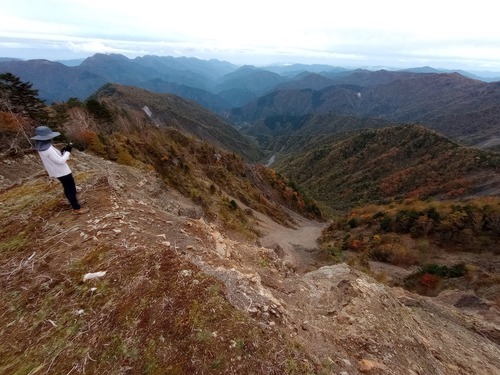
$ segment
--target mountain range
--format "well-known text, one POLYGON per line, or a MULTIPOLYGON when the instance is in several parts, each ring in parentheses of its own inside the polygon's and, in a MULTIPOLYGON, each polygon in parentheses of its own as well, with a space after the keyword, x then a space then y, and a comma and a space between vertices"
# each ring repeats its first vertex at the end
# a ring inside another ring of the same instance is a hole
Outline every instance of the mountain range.
POLYGON ((228 118, 235 123, 252 124, 262 119, 271 119, 277 116, 296 116, 338 114, 365 119, 369 118, 383 120, 394 123, 407 123, 424 124, 455 140, 471 145, 498 138, 500 125, 498 120, 500 112, 500 82, 486 83, 466 78, 456 73, 448 74, 392 72, 379 71, 377 72, 355 72, 350 75, 348 80, 344 77, 334 80, 309 75, 291 85, 289 82, 284 89, 274 91, 238 108, 234 108, 228 118))
POLYGON ((10 72, 33 84, 47 103, 65 101, 71 98, 86 99, 106 83, 114 83, 139 87, 153 92, 174 94, 194 101, 215 113, 227 119, 237 128, 246 127, 249 134, 255 134, 251 127, 264 121, 268 125, 278 116, 304 116, 334 114, 382 120, 395 124, 410 123, 425 125, 463 144, 495 148, 500 142, 498 131, 500 85, 499 81, 484 82, 474 75, 463 72, 444 72, 428 67, 410 69, 401 71, 349 69, 325 65, 295 65, 265 67, 239 66, 223 61, 180 57, 143 56, 132 59, 116 54, 97 54, 84 60, 78 65, 70 66, 46 60, 29 60, 1 59, 0 72, 10 72))

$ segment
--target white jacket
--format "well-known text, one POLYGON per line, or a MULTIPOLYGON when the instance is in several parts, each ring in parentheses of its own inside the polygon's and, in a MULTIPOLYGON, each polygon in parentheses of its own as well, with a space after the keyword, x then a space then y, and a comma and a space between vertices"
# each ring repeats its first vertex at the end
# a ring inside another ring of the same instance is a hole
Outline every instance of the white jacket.
POLYGON ((52 145, 46 150, 42 151, 38 151, 42 161, 50 177, 61 177, 70 174, 71 170, 66 162, 70 156, 70 152, 65 151, 63 154, 52 145))

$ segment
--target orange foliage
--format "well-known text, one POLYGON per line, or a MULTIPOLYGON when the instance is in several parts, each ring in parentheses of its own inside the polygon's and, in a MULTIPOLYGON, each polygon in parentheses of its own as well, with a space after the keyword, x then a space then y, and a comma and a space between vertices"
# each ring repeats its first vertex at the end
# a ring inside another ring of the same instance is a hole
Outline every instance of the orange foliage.
POLYGON ((462 196, 463 196, 466 191, 466 188, 464 187, 461 188, 452 190, 448 192, 447 191, 446 198, 449 199, 456 198, 462 196))
POLYGON ((313 201, 308 201, 307 196, 297 190, 293 183, 285 177, 281 175, 271 168, 267 168, 261 165, 257 165, 257 169, 260 174, 265 177, 270 184, 281 196, 289 206, 299 210, 304 213, 314 213, 320 216, 319 210, 313 201))
POLYGON ((356 239, 352 239, 349 244, 349 248, 354 251, 359 251, 363 249, 364 247, 364 242, 360 240, 356 239))
POLYGON ((82 129, 80 132, 72 134, 75 138, 75 140, 84 146, 87 146, 93 142, 97 138, 97 134, 91 130, 89 129, 82 129))
POLYGON ((425 287, 423 288, 434 290, 437 286, 439 282, 439 278, 438 276, 427 273, 426 273, 420 278, 419 282, 420 286, 425 287))
POLYGON ((402 188, 409 178, 413 172, 409 169, 405 169, 396 172, 389 176, 383 179, 380 186, 382 193, 386 196, 390 196, 396 194, 402 188))
POLYGON ((7 112, 0 112, 0 131, 3 132, 15 132, 18 130, 19 124, 19 119, 15 118, 17 117, 11 113, 7 112))

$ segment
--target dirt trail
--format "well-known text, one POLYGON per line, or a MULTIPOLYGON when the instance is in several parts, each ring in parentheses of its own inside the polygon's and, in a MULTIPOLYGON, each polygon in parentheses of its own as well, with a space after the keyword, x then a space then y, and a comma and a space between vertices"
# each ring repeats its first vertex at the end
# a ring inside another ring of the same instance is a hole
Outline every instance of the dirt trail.
POLYGON ((261 225, 261 230, 263 235, 259 240, 262 246, 270 248, 277 248, 278 245, 284 252, 283 258, 289 261, 296 267, 298 271, 309 269, 315 263, 316 259, 315 255, 318 251, 318 244, 317 239, 320 238, 322 230, 328 224, 307 219, 291 211, 287 212, 293 217, 297 224, 295 228, 287 228, 273 221, 266 216, 256 213, 261 225))

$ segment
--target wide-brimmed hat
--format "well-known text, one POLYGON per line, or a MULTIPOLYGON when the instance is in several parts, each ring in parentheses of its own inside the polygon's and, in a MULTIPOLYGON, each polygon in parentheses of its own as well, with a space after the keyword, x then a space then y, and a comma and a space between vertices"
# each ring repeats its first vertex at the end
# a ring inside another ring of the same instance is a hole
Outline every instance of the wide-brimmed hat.
POLYGON ((45 126, 38 126, 35 130, 35 136, 30 139, 36 140, 40 140, 44 141, 45 140, 49 140, 56 137, 60 135, 60 133, 58 132, 53 132, 49 127, 45 126))

